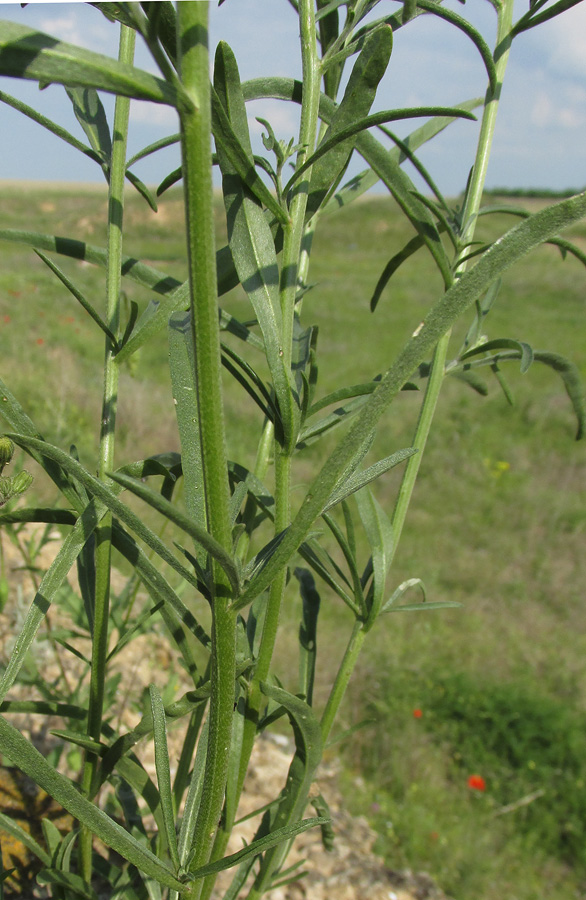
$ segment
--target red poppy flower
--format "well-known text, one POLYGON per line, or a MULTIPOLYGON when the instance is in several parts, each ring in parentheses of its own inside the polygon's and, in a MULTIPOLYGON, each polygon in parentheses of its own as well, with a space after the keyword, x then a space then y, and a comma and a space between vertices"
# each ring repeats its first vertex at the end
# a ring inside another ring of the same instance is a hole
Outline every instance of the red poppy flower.
POLYGON ((486 791, 486 781, 482 776, 477 774, 469 775, 468 782, 468 786, 473 790, 482 791, 486 791))
POLYGON ((42 338, 38 338, 36 341, 36 343, 37 345, 42 346, 44 343, 44 339, 42 338))
POLYGON ((423 714, 421 709, 417 708, 413 710, 413 717, 418 719, 422 717, 423 714))

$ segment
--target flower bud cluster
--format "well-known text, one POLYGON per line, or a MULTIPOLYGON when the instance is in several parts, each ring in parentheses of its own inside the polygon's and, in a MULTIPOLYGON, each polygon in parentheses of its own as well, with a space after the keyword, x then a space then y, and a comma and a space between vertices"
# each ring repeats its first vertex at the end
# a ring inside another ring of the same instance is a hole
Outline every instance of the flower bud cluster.
POLYGON ((4 506, 7 502, 23 493, 29 488, 33 481, 33 476, 24 470, 11 477, 1 475, 5 466, 10 463, 14 454, 14 444, 7 436, 0 436, 0 507, 4 506))

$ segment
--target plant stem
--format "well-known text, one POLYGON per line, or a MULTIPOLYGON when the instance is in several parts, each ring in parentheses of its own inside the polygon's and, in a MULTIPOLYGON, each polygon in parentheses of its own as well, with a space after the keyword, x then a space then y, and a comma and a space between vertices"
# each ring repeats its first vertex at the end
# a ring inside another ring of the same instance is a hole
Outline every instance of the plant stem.
MULTIPOLYGON (((497 41, 495 55, 497 79, 494 91, 489 86, 486 94, 473 171, 462 218, 463 224, 462 243, 465 247, 473 238, 482 197, 496 122, 499 101, 511 43, 510 32, 512 22, 513 0, 505 0, 498 12, 497 41)), ((433 419, 443 380, 451 330, 439 340, 435 351, 413 443, 419 452, 408 460, 392 519, 394 541, 392 553, 393 559, 399 542, 433 419)), ((457 262, 454 273, 456 278, 465 271, 466 264, 457 262)))
MULTIPOLYGON (((109 178, 106 295, 106 322, 112 335, 118 337, 120 321, 120 297, 123 227, 124 191, 128 126, 130 99, 118 95, 115 107, 109 178)), ((95 602, 87 733, 96 742, 101 737, 108 642, 110 588, 112 515, 107 514, 96 530, 96 571, 95 602)), ((107 336, 105 347, 103 396, 98 471, 99 480, 108 481, 107 472, 113 470, 119 369, 114 359, 115 347, 107 336)), ((92 833, 82 826, 80 838, 80 862, 82 877, 90 884, 92 873, 92 833)), ((134 57, 135 35, 134 29, 121 25, 118 60, 131 65, 134 57)), ((88 752, 85 761, 81 789, 91 798, 98 765, 98 755, 88 752)))
MULTIPOLYGON (((181 80, 193 107, 181 111, 182 154, 192 320, 206 521, 208 532, 231 553, 232 539, 229 510, 229 487, 225 445, 213 211, 211 131, 208 36, 209 3, 186 0, 178 5, 178 52, 181 80)), ((203 792, 196 825, 190 867, 194 869, 206 863, 211 853, 224 798, 231 738, 233 706, 235 693, 235 615, 229 608, 231 598, 228 580, 220 566, 212 560, 212 616, 211 691, 209 713, 209 736, 203 792)), ((194 887, 193 898, 200 895, 202 881, 194 887)))
MULTIPOLYGON (((497 43, 495 53, 497 80, 495 90, 487 89, 473 172, 463 217, 464 227, 462 238, 463 243, 472 240, 482 196, 496 121, 499 100, 511 43, 510 32, 512 22, 513 0, 504 0, 498 12, 497 43)), ((420 451, 408 460, 392 517, 393 541, 390 566, 395 556, 435 413, 444 376, 448 348, 451 335, 451 330, 438 340, 434 353, 425 393, 412 445, 420 451)), ((369 620, 365 625, 357 620, 339 669, 322 718, 322 737, 325 743, 355 666, 366 635, 375 622, 369 620)), ((456 264, 454 277, 458 277, 465 270, 465 264, 456 264)))
MULTIPOLYGON (((237 787, 230 810, 225 810, 226 818, 213 851, 213 859, 217 859, 223 854, 233 826, 237 806, 253 747, 263 700, 260 684, 268 677, 276 639, 282 601, 287 581, 287 567, 284 567, 271 582, 256 667, 248 691, 237 787)), ((305 226, 305 215, 311 172, 310 168, 301 183, 296 186, 290 205, 290 222, 284 229, 280 287, 280 297, 283 326, 281 344, 286 368, 291 366, 296 299, 305 226)), ((301 148, 297 156, 296 167, 301 166, 314 147, 317 134, 321 71, 317 51, 314 0, 301 0, 299 11, 303 77, 304 88, 301 112, 299 144, 301 148)), ((297 438, 297 433, 290 435, 287 447, 274 440, 275 476, 275 535, 287 528, 290 523, 290 495, 291 461, 297 438)), ((267 427, 265 429, 256 467, 265 467, 268 456, 267 427)), ((206 881, 201 900, 208 900, 216 878, 210 877, 206 881)), ((291 403, 297 402, 291 396, 291 403)))
POLYGON ((325 746, 340 705, 345 693, 359 656, 367 633, 364 628, 364 623, 357 619, 355 623, 345 652, 338 670, 334 684, 327 701, 321 720, 321 727, 322 741, 325 746))

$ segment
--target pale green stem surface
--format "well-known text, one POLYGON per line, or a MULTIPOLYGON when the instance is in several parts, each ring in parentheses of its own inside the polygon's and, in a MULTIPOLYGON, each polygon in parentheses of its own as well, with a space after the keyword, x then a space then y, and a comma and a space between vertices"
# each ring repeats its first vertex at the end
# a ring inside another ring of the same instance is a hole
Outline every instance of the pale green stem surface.
MULTIPOLYGON (((207 529, 231 554, 232 548, 221 375, 220 339, 216 276, 213 206, 208 31, 209 3, 187 0, 178 5, 178 50, 181 80, 193 107, 181 111, 182 152, 193 335, 195 351, 196 383, 207 529)), ((213 560, 211 690, 208 722, 209 734, 203 792, 195 829, 193 851, 190 866, 193 870, 208 862, 212 849, 224 798, 230 748, 235 687, 235 615, 229 608, 231 598, 228 581, 221 567, 213 560)), ((192 897, 199 897, 203 881, 194 886, 192 897)))
MULTIPOLYGON (((106 293, 106 322, 111 333, 118 338, 120 322, 120 300, 125 170, 130 99, 118 95, 115 106, 109 179, 106 293)), ((112 515, 108 512, 96 530, 96 575, 94 620, 87 734, 97 742, 101 737, 109 630, 112 515)), ((107 473, 114 468, 115 430, 118 393, 119 369, 114 358, 115 348, 106 337, 104 368, 104 381, 98 471, 99 480, 108 481, 107 473)), ((92 833, 82 826, 80 838, 80 861, 82 877, 88 884, 92 880, 92 833)), ((132 65, 134 56, 135 30, 121 25, 119 49, 119 61, 132 65)), ((91 798, 99 758, 95 754, 88 752, 85 761, 81 789, 91 798)))

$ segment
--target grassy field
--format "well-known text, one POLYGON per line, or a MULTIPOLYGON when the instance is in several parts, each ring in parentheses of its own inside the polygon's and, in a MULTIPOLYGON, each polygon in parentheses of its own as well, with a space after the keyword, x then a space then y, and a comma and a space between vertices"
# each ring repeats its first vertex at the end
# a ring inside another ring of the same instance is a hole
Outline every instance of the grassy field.
MULTIPOLYGON (((510 406, 494 379, 485 398, 454 379, 447 378, 389 588, 412 576, 424 580, 429 600, 457 600, 461 609, 388 616, 370 639, 337 731, 368 721, 329 752, 342 754, 345 783, 353 810, 368 815, 380 835, 378 849, 392 868, 426 869, 455 900, 565 900, 586 896, 586 614, 584 610, 586 507, 586 457, 584 444, 574 442, 575 420, 560 378, 537 362, 521 376, 516 362, 506 372, 516 403, 510 406)), ((391 200, 374 197, 321 221, 308 280, 316 285, 304 299, 303 322, 320 326, 320 396, 341 383, 363 382, 384 369, 442 289, 423 250, 400 268, 372 315, 368 302, 384 264, 409 238, 391 200)), ((91 320, 28 247, 3 242, 0 280, 1 374, 47 439, 67 449, 73 442, 86 466, 95 466, 100 412, 102 343, 91 320)), ((586 272, 575 258, 562 259, 558 249, 546 246, 508 273, 486 329, 490 337, 513 337, 572 358, 586 378, 586 272)), ((125 371, 121 386, 118 463, 179 447, 166 365, 167 343, 162 335, 125 371)), ((1 188, 2 227, 55 233, 103 245, 104 192, 20 185, 1 188)), ((185 274, 180 194, 170 192, 156 215, 129 196, 126 251, 181 279, 185 274)), ((346 610, 323 589, 317 703, 331 680, 351 622, 346 610)), ((228 425, 229 455, 251 466, 259 431, 247 397, 231 388, 228 425)), ((418 394, 404 392, 379 431, 372 459, 410 445, 417 414, 418 394)), ((299 610, 293 583, 278 652, 285 684, 297 666, 287 635, 295 634, 299 610)), ((102 303, 102 273, 80 262, 61 263, 99 309, 102 303)), ((295 473, 301 491, 324 449, 319 444, 301 454, 295 473)), ((509 215, 480 220, 480 239, 493 238, 515 222, 509 215)), ((375 489, 380 503, 391 510, 400 475, 389 473, 375 489)), ((242 293, 236 290, 225 299, 225 307, 243 320, 251 317, 242 293)), ((36 473, 36 500, 52 503, 55 494, 42 474, 36 473)), ((150 298, 129 282, 126 295, 143 307, 150 298)), ((586 244, 586 224, 572 234, 579 246, 586 244)), ((454 336, 454 351, 465 332, 465 323, 454 336)))

